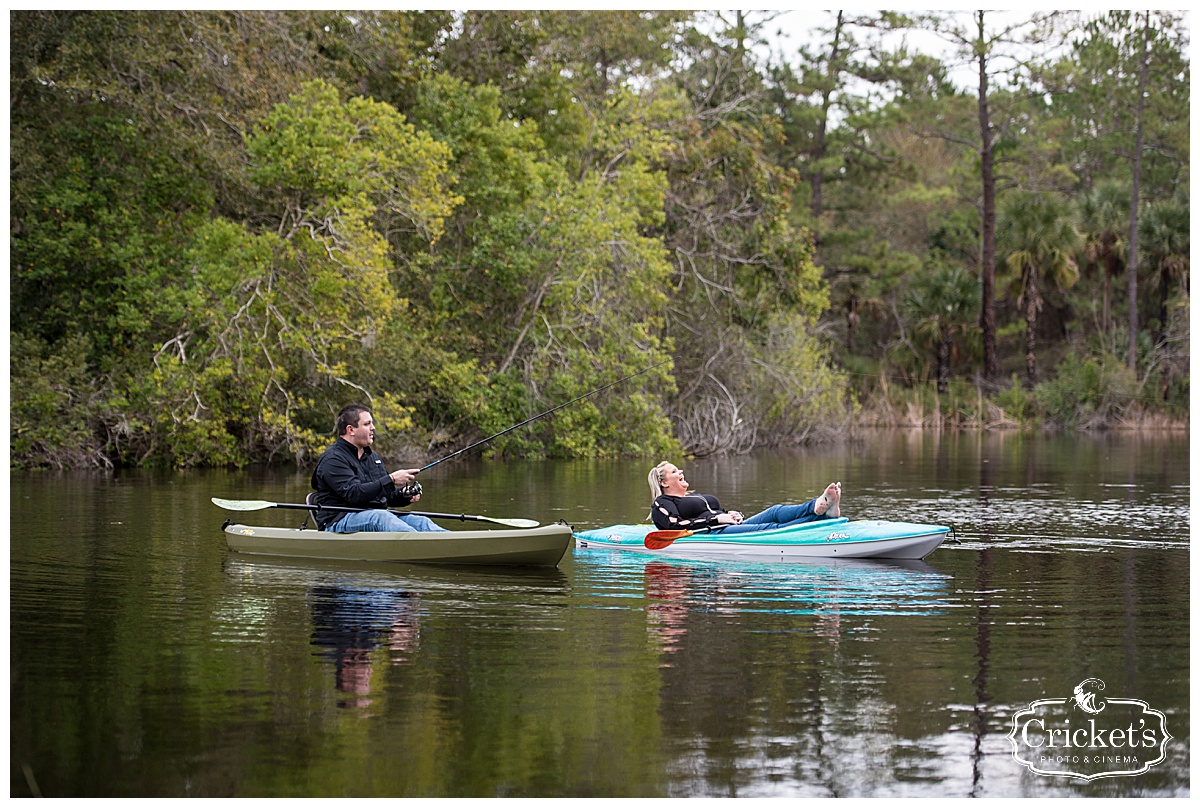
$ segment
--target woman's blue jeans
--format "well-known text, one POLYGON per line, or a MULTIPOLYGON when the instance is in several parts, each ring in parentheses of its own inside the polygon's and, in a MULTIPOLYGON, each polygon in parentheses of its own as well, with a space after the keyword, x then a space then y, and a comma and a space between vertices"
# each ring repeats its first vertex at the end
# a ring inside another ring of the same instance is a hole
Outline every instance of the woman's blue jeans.
POLYGON ((730 525, 722 528, 718 531, 723 534, 733 534, 775 529, 830 518, 825 514, 817 515, 815 511, 816 497, 814 499, 802 504, 780 504, 774 505, 759 513, 747 518, 739 525, 730 525))
POLYGON ((383 509, 374 509, 347 514, 327 529, 332 532, 341 533, 366 532, 445 532, 446 530, 435 523, 427 517, 410 514, 399 514, 383 509))

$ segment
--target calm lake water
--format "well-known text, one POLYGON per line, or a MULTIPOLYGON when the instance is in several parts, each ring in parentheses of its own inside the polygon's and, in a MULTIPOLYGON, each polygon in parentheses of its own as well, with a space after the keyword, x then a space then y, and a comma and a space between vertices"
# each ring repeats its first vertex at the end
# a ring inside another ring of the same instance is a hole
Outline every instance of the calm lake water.
MULTIPOLYGON (((962 543, 944 545, 923 562, 685 562, 574 548, 556 571, 508 571, 260 560, 227 552, 212 496, 302 503, 308 471, 10 475, 10 794, 56 797, 315 797, 1184 796, 1190 794, 1190 474, 1187 436, 878 433, 841 448, 681 462, 693 487, 747 513, 780 501, 807 500, 832 480, 843 481, 845 516, 949 523, 962 543), (1014 759, 1013 717, 1036 700, 1066 698, 1089 677, 1105 682, 1104 698, 1140 700, 1163 714, 1170 739, 1163 762, 1142 774, 1086 780, 1033 773, 1014 759)), ((476 462, 438 466, 424 478, 426 510, 568 521, 579 530, 646 518, 649 493, 644 478, 656 458, 638 462, 476 462)), ((251 524, 298 526, 303 514, 272 509, 238 517, 251 524)))

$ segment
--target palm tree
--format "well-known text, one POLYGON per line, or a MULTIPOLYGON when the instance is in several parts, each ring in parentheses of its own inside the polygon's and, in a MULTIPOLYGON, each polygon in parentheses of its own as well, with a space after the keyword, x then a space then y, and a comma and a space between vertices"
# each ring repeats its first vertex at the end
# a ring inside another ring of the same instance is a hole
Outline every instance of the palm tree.
POLYGON ((905 313, 915 323, 914 332, 923 342, 934 346, 937 360, 937 388, 939 393, 947 394, 951 351, 955 339, 977 327, 978 314, 980 303, 980 281, 961 267, 942 267, 935 272, 920 276, 906 294, 904 300, 905 313))
POLYGON ((1158 290, 1160 303, 1159 319, 1160 334, 1167 329, 1167 302, 1173 285, 1185 300, 1188 295, 1188 278, 1190 270, 1190 204, 1187 190, 1179 190, 1173 199, 1147 207, 1139 223, 1141 237, 1148 276, 1148 288, 1158 290))
POLYGON ((1101 331, 1107 335, 1111 326, 1112 281, 1124 262, 1129 220, 1130 192, 1128 186, 1114 182, 1109 182, 1097 186, 1079 198, 1077 205, 1081 235, 1083 239, 1083 255, 1089 268, 1096 267, 1102 275, 1102 310, 1101 331))
POLYGON ((1078 267, 1073 257, 1081 241, 1069 205, 1056 195, 1017 190, 1005 198, 998 224, 998 239, 1008 267, 1014 274, 1013 280, 1018 296, 1018 305, 1024 313, 1026 324, 1026 366, 1028 383, 1032 386, 1036 380, 1036 320, 1043 303, 1042 287, 1065 289, 1073 285, 1078 278, 1078 267))

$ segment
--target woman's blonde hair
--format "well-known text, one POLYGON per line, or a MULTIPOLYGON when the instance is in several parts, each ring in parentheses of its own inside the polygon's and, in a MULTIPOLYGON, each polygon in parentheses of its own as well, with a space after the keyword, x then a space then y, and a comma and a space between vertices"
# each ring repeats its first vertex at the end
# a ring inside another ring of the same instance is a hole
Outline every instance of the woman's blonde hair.
MULTIPOLYGON (((665 467, 670 464, 669 461, 663 461, 651 469, 648 475, 648 481, 652 494, 652 510, 653 508, 653 503, 663 493, 662 488, 665 467)), ((653 520, 653 509, 647 517, 648 522, 653 520)))
POLYGON ((663 494, 662 485, 664 478, 664 471, 666 466, 670 465, 670 461, 662 461, 650 470, 648 477, 648 481, 652 494, 652 502, 663 494))

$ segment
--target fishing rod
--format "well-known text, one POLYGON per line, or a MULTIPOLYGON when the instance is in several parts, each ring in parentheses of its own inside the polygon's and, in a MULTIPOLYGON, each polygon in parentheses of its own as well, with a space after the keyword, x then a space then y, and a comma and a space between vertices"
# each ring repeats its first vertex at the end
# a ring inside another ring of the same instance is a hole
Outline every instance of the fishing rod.
POLYGON ((539 419, 556 411, 600 392, 604 390, 666 364, 669 360, 664 361, 624 377, 541 413, 491 436, 483 439, 440 459, 426 465, 419 469, 418 473, 458 456, 539 419))

